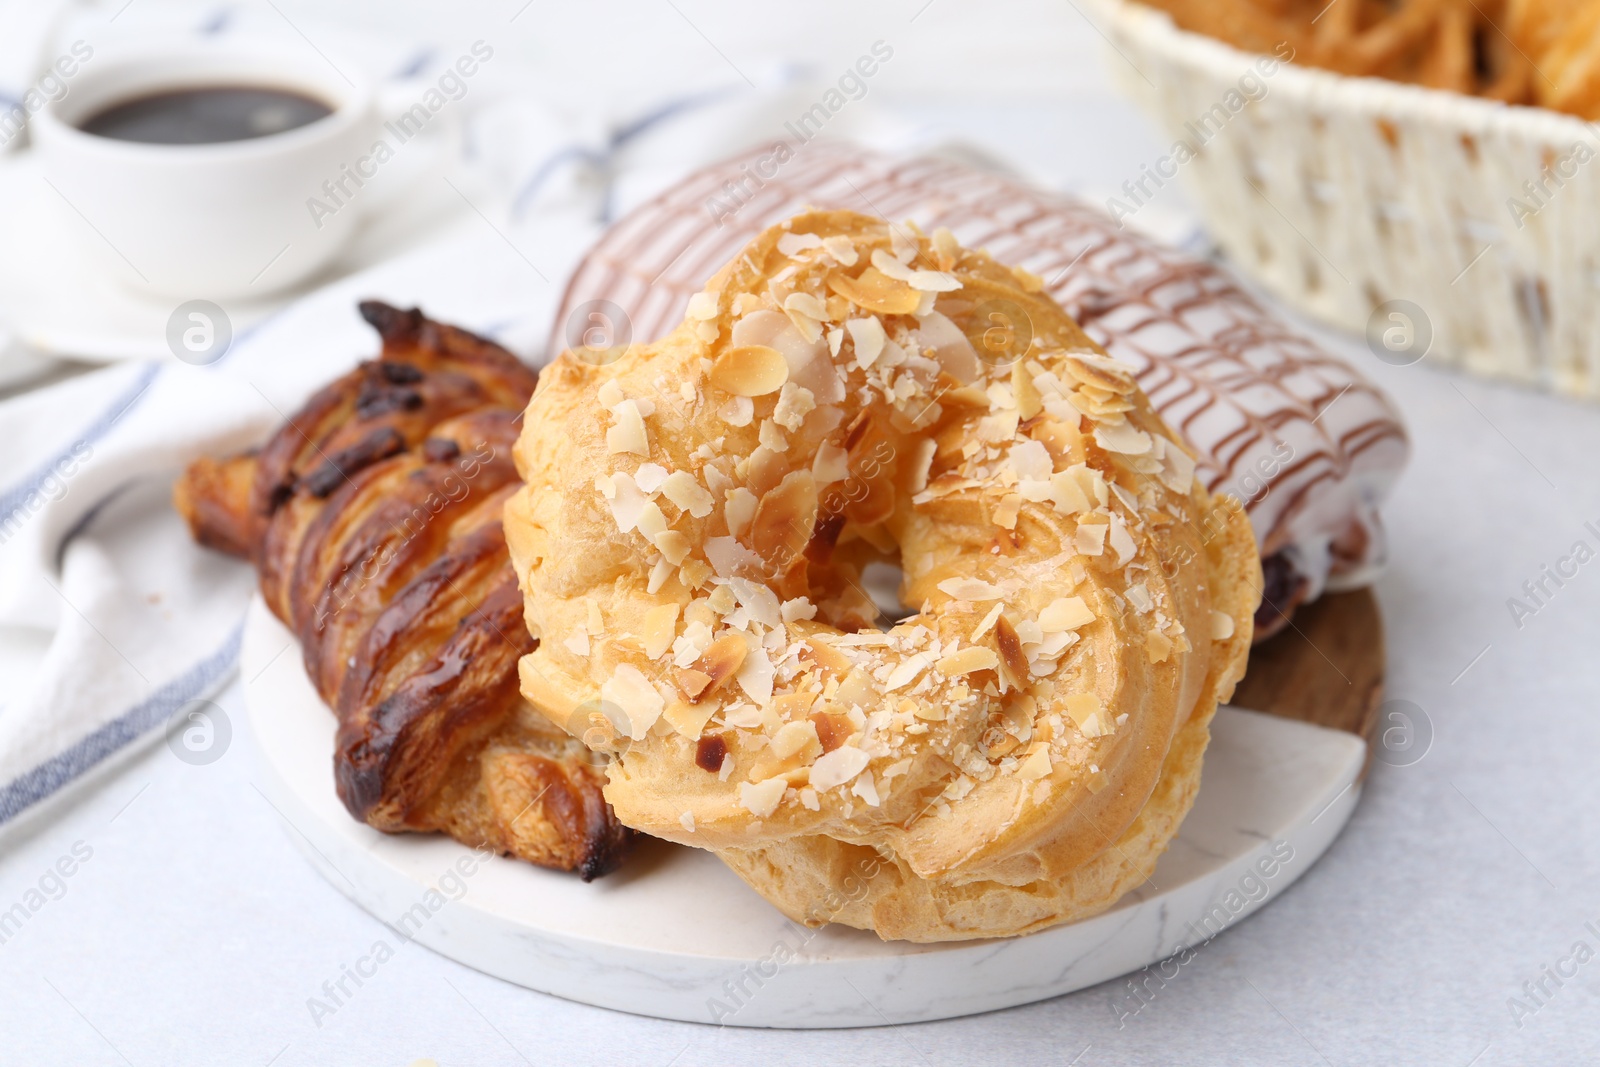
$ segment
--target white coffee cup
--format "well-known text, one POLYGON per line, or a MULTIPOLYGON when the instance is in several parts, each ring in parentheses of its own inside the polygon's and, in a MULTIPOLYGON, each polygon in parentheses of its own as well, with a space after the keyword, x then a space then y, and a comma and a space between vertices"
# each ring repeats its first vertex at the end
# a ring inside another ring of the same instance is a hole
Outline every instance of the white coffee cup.
POLYGON ((376 139, 379 123, 372 89, 348 63, 337 67, 310 50, 198 43, 129 47, 97 55, 71 81, 69 91, 34 116, 30 128, 47 179, 68 207, 67 224, 92 258, 128 288, 153 295, 191 299, 249 299, 291 286, 326 265, 348 242, 358 222, 357 210, 311 211, 308 202, 314 197, 327 204, 324 182, 340 180, 376 139), (244 86, 287 90, 321 100, 332 113, 301 127, 248 140, 188 145, 138 143, 87 133, 78 127, 106 107, 153 93, 211 86, 244 86))

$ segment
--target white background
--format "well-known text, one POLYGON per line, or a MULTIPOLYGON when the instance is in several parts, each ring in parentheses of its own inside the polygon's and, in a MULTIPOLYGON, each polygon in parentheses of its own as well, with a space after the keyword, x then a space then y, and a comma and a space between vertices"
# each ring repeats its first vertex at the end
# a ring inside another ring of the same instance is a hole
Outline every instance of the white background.
MULTIPOLYGON (((529 993, 407 945, 334 1016, 314 1025, 305 1001, 387 932, 309 868, 252 782, 254 757, 242 735, 217 764, 191 768, 159 744, 0 841, 0 910, 18 900, 78 840, 94 851, 66 888, 0 949, 0 1064, 405 1064, 424 1056, 446 1064, 1183 1063, 1362 1064, 1577 1063, 1600 1058, 1600 961, 1587 964, 1518 1028, 1507 1002, 1582 941, 1600 951, 1600 910, 1596 756, 1600 751, 1600 561, 1589 564, 1519 629, 1505 602, 1581 538, 1600 548, 1584 521, 1600 522, 1600 414, 1593 407, 1418 366, 1387 368, 1351 341, 1333 340, 1396 397, 1414 435, 1414 461, 1386 510, 1393 562, 1377 588, 1389 628, 1389 695, 1419 704, 1434 734, 1428 755, 1410 767, 1375 764, 1361 809, 1323 862, 1261 913, 1211 943, 1137 1015, 1118 1021, 1127 991, 1120 981, 1028 1008, 944 1023, 842 1032, 763 1032, 654 1021, 529 993)), ((1164 151, 1162 140, 1111 86, 1112 55, 1072 4, 933 1, 762 6, 689 0, 567 4, 498 5, 345 4, 337 17, 353 32, 406 33, 449 51, 491 32, 516 75, 574 123, 596 126, 675 91, 761 79, 797 61, 827 76, 883 38, 896 55, 873 82, 868 104, 992 146, 1048 185, 1102 196, 1164 151)), ((111 29, 192 25, 209 10, 135 0, 111 29)), ((288 20, 334 19, 311 4, 280 3, 288 20)), ((217 699, 240 726, 244 711, 237 683, 217 699)), ((1160 203, 1176 216, 1184 206, 1170 189, 1160 203)))

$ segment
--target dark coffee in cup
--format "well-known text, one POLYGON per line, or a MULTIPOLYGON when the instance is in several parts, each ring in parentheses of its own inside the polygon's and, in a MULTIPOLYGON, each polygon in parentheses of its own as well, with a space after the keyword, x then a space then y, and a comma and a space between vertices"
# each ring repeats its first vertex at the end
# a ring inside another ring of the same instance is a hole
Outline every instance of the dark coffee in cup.
POLYGON ((216 85, 161 91, 114 103, 91 114, 78 128, 90 134, 119 140, 152 144, 181 145, 211 144, 247 140, 283 133, 309 124, 332 114, 331 106, 310 96, 281 88, 256 86, 216 85))

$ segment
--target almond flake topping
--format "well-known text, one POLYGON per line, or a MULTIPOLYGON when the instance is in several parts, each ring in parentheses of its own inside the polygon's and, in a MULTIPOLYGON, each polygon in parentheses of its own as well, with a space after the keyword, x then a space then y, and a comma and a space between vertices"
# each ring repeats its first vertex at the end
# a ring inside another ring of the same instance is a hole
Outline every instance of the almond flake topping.
POLYGON ((662 491, 669 501, 695 518, 704 518, 710 514, 714 505, 712 495, 696 481, 693 475, 685 471, 677 471, 663 478, 661 485, 662 491))
POLYGON ((762 345, 743 345, 725 349, 714 361, 710 376, 712 384, 726 392, 739 397, 757 397, 778 391, 788 378, 789 366, 783 355, 775 349, 762 345))
POLYGON ((813 787, 820 790, 827 790, 851 781, 865 769, 871 761, 868 753, 857 747, 845 745, 821 756, 811 768, 810 781, 813 787))
POLYGON ((921 301, 918 291, 903 283, 890 278, 875 268, 869 266, 858 279, 842 274, 831 274, 826 281, 829 288, 859 307, 877 314, 909 314, 917 309, 921 301))
POLYGON ((1127 422, 1116 425, 1101 423, 1095 427, 1094 436, 1097 443, 1106 451, 1126 455, 1143 455, 1152 449, 1152 438, 1127 422))
POLYGON ((848 235, 836 234, 822 239, 822 243, 827 252, 842 266, 847 267, 854 266, 858 261, 859 257, 853 242, 848 235))
POLYGON ((1052 770, 1049 746, 1041 743, 1035 746, 1032 752, 1018 767, 1017 775, 1024 780, 1038 780, 1049 776, 1052 770))
POLYGON ((1106 536, 1109 528, 1108 524, 1080 524, 1077 528, 1074 540, 1074 546, 1080 554, 1090 556, 1101 556, 1104 552, 1106 536))
POLYGON ((709 292, 700 291, 690 297, 686 311, 687 318, 701 321, 713 319, 718 315, 717 298, 709 292))
POLYGON ((788 784, 783 777, 774 777, 758 783, 740 783, 739 788, 739 803, 748 811, 759 818, 768 817, 778 808, 788 784))
POLYGON ((786 233, 779 237, 777 244, 778 251, 783 255, 792 257, 801 252, 812 249, 825 247, 824 240, 815 234, 792 233, 786 233))
POLYGON ((1059 597, 1039 613, 1038 624, 1044 632, 1059 632, 1075 630, 1097 618, 1081 596, 1059 597))
POLYGON ((875 317, 848 319, 844 324, 852 340, 855 354, 855 364, 859 369, 866 370, 872 367, 885 347, 887 337, 881 321, 875 317))
POLYGON ((772 417, 774 422, 790 432, 798 432, 802 427, 805 417, 816 408, 815 397, 812 391, 789 380, 782 386, 772 417))
POLYGON ((1099 697, 1092 693, 1076 693, 1068 696, 1065 703, 1068 715, 1078 727, 1087 737, 1096 738, 1113 732, 1114 728, 1106 714, 1104 707, 1099 697))
MULTIPOLYGON (((969 646, 938 659, 936 666, 939 672, 947 677, 961 676, 981 670, 991 670, 998 667, 999 658, 995 651, 987 647, 976 645, 969 646)), ((995 609, 997 616, 999 606, 995 609)))
POLYGON ((649 456, 649 438, 640 406, 636 400, 626 399, 617 403, 612 410, 616 422, 607 432, 607 449, 612 454, 627 453, 649 456))
POLYGON ((978 578, 952 577, 938 583, 936 588, 955 599, 970 601, 984 601, 1001 599, 1005 594, 1000 588, 978 578))
POLYGON ((912 289, 924 292, 947 292, 960 289, 963 283, 953 274, 936 271, 911 269, 881 248, 872 254, 872 265, 889 278, 907 283, 912 289))
POLYGON ((601 709, 619 733, 625 733, 635 741, 643 740, 650 728, 663 711, 665 703, 660 694, 642 672, 627 663, 617 667, 612 676, 601 688, 601 709))

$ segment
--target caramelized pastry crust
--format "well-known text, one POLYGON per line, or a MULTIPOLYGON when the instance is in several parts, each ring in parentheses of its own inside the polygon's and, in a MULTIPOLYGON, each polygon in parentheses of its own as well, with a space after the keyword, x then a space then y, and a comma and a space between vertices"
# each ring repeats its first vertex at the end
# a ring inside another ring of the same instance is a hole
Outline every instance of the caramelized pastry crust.
POLYGON ((255 562, 265 603, 300 639, 306 671, 339 720, 334 769, 339 795, 353 816, 385 832, 437 831, 545 866, 596 877, 614 868, 627 850, 631 833, 616 820, 603 797, 600 759, 528 706, 518 692, 516 662, 537 646, 521 622, 522 604, 505 546, 500 509, 518 484, 511 456, 521 412, 534 387, 536 373, 492 341, 371 300, 360 311, 383 337, 382 353, 320 390, 255 453, 194 463, 175 486, 174 501, 199 543, 255 562))

